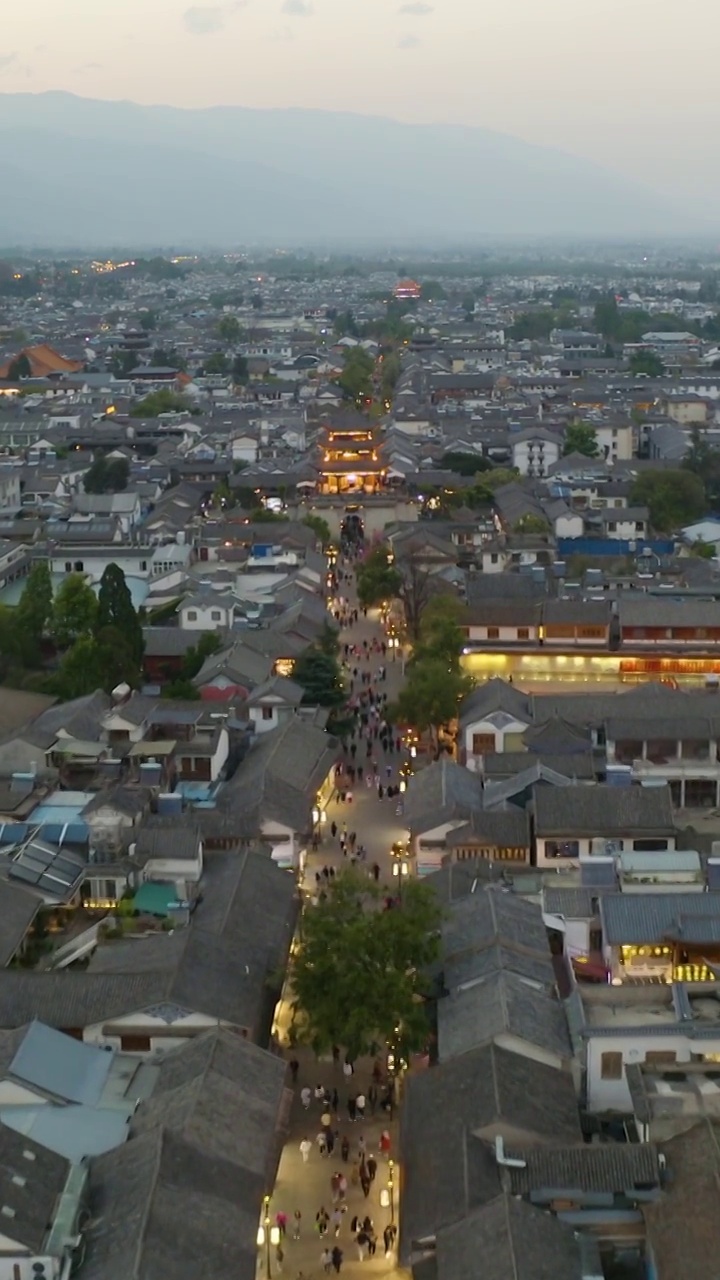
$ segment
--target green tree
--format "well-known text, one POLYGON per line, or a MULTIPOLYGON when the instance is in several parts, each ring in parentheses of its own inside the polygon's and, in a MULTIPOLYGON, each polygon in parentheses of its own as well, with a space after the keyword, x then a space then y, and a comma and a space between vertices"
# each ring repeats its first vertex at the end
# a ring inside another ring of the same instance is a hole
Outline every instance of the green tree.
POLYGON ((412 664, 429 660, 439 659, 456 672, 460 667, 460 657, 466 638, 466 631, 462 628, 466 610, 462 602, 453 596, 437 595, 431 599, 422 613, 419 639, 414 652, 412 664))
POLYGON ((475 687, 472 679, 450 666, 444 657, 428 657, 410 664, 406 683, 399 695, 390 717, 397 722, 410 727, 420 734, 428 733, 436 744, 440 727, 449 725, 456 717, 459 703, 475 687))
POLYGON ((96 457, 83 478, 83 486, 86 493, 91 494, 97 494, 121 492, 127 488, 129 477, 129 462, 125 457, 110 458, 100 452, 96 457))
POLYGON ((139 668, 127 645, 125 636, 114 627, 106 627, 93 636, 85 635, 79 637, 64 654, 57 673, 53 680, 53 686, 60 696, 66 699, 77 698, 101 688, 108 692, 123 682, 135 687, 139 679, 139 668))
POLYGON ((704 486, 708 506, 713 509, 720 509, 720 450, 709 443, 705 434, 695 427, 691 431, 691 446, 682 464, 683 468, 700 477, 704 486))
POLYGON ((219 322, 217 328, 218 335, 225 341, 231 344, 237 343, 241 339, 242 333, 242 328, 237 318, 231 315, 224 315, 219 322))
POLYGON ((345 392, 347 398, 357 401, 362 398, 372 396, 373 390, 372 382, 374 367, 373 357, 368 355, 364 347, 352 347, 345 358, 345 365, 337 381, 338 386, 345 392))
POLYGON ((100 581, 95 624, 97 633, 108 628, 113 628, 121 635, 130 654, 139 667, 142 658, 144 645, 142 628, 138 614, 133 604, 131 594, 126 582, 123 570, 117 564, 111 563, 105 568, 100 581))
POLYGON ((8 371, 8 379, 11 381, 18 381, 32 376, 32 367, 28 356, 23 352, 11 362, 8 371))
POLYGON ((65 577, 54 598, 52 620, 52 631, 54 639, 59 648, 67 649, 79 639, 92 636, 95 629, 97 610, 97 598, 82 573, 71 573, 65 577))
POLYGON ((331 543, 332 539, 330 527, 328 523, 323 517, 311 513, 304 517, 302 523, 308 527, 313 531, 324 549, 331 543))
POLYGON ((660 357, 654 352, 648 350, 635 353, 631 356, 629 363, 630 372, 635 375, 646 375, 650 377, 662 377, 665 373, 665 367, 660 357))
POLYGON ((114 353, 111 359, 111 369, 114 376, 119 379, 125 378, 134 370, 138 367, 138 357, 135 351, 128 350, 126 351, 118 351, 114 353))
POLYGON ((616 298, 613 294, 608 294, 596 303, 594 310, 594 326, 598 333, 610 340, 618 338, 621 326, 621 317, 616 298))
POLYGON ((421 283, 421 300, 430 302, 444 300, 447 296, 446 292, 442 285, 436 280, 430 280, 421 283))
POLYGON ((14 613, 18 629, 31 654, 29 665, 38 660, 41 641, 48 630, 53 610, 53 593, 49 562, 43 559, 34 563, 29 574, 18 605, 14 613))
POLYGON ((295 1024, 300 1040, 313 1046, 316 1053, 328 1052, 335 1043, 344 1047, 350 1060, 370 1051, 374 1044, 391 1044, 405 1056, 425 1048, 431 1031, 425 998, 431 988, 429 973, 438 956, 441 913, 435 894, 420 881, 410 878, 404 886, 402 904, 391 910, 377 910, 378 888, 353 872, 344 872, 329 883, 326 900, 305 910, 303 917, 303 942, 293 960, 291 978, 295 1024))
POLYGON ((226 375, 230 368, 230 363, 228 358, 223 352, 217 351, 210 355, 208 359, 204 362, 204 373, 208 375, 226 375))
POLYGON ((187 368, 187 360, 174 348, 168 348, 158 347, 153 350, 151 359, 154 366, 159 367, 170 368, 185 372, 187 368))
POLYGON ((632 488, 630 498, 631 504, 648 506, 650 525, 659 532, 673 532, 698 519, 705 513, 707 505, 703 481, 689 470, 648 470, 639 475, 632 488))
POLYGON ((390 399, 400 376, 401 370, 400 360, 397 354, 393 353, 389 353, 382 357, 380 386, 382 396, 386 399, 390 399))
POLYGON ((347 398, 356 401, 372 396, 372 376, 374 368, 374 361, 362 347, 356 347, 351 349, 346 358, 343 370, 336 380, 347 398))
POLYGON ((596 458, 599 454, 597 436, 591 425, 583 422, 569 424, 566 430, 563 445, 563 454, 567 455, 575 453, 579 453, 589 458, 596 458))
POLYGON ((556 327, 556 314, 550 308, 536 311, 520 313, 508 330, 510 337, 516 341, 531 340, 540 340, 548 337, 552 329, 556 327))
POLYGON ((451 471, 463 476, 474 476, 480 472, 486 472, 491 470, 491 463, 480 455, 475 453, 469 453, 458 450, 450 450, 443 454, 438 464, 441 469, 451 471))
POLYGON ((257 311, 261 311, 264 305, 262 295, 258 292, 251 294, 251 305, 253 310, 257 311))
POLYGON ((355 338, 360 338, 360 331, 354 317, 352 312, 348 310, 347 311, 337 314, 333 323, 333 333, 338 338, 349 336, 355 338))
POLYGON ((398 596, 402 585, 402 577, 398 570, 392 563, 387 547, 381 545, 371 550, 358 567, 356 578, 358 599, 361 606, 369 608, 398 596))
POLYGON ((550 527, 548 522, 544 517, 529 513, 517 520, 513 527, 514 532, 520 534, 545 534, 549 532, 550 527))
POLYGON ((150 393, 137 403, 130 411, 130 417, 149 418, 157 417, 164 413, 183 411, 188 411, 189 407, 188 403, 184 396, 167 388, 163 388, 157 391, 150 393))
POLYGON ((337 711, 345 704, 346 692, 338 657, 317 647, 311 647, 298 657, 293 670, 293 680, 304 689, 303 701, 309 705, 318 705, 337 711))
POLYGON ((241 354, 237 354, 233 360, 231 372, 235 383, 242 384, 246 384, 249 379, 249 368, 247 358, 241 354))
POLYGON ((141 312, 139 319, 141 327, 146 333, 154 330, 157 328, 158 320, 156 313, 152 310, 148 309, 141 312))

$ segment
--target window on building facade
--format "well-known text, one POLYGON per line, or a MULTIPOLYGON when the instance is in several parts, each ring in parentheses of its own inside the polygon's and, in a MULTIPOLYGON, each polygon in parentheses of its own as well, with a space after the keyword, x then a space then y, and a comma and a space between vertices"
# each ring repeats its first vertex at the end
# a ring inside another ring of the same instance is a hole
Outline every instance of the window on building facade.
POLYGON ((579 842, 575 840, 559 841, 545 840, 545 857, 551 859, 575 858, 579 857, 579 842))
POLYGON ((187 610, 187 619, 193 621, 197 620, 197 610, 187 610))
POLYGON ((529 640, 529 629, 525 627, 518 627, 517 632, 517 640, 529 640))
POLYGON ((618 1080, 622 1079, 623 1071, 623 1060, 621 1052, 606 1052, 601 1055, 601 1075, 602 1079, 611 1080, 618 1080))
POLYGON ((488 626, 487 631, 487 636, 488 640, 494 640, 499 639, 499 628, 492 626, 488 626))
POLYGON ((495 752, 496 741, 494 733, 474 733, 472 741, 472 750, 474 755, 483 755, 489 753, 495 752))

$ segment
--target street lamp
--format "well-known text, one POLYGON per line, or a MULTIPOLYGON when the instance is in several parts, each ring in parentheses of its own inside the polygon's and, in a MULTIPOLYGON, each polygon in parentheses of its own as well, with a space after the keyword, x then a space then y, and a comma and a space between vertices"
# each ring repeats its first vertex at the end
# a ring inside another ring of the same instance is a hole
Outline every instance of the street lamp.
POLYGON ((269 1208, 270 1198, 267 1194, 263 1201, 263 1223, 258 1227, 257 1236, 257 1245, 260 1250, 264 1245, 266 1249, 266 1272, 267 1280, 272 1280, 271 1261, 271 1247, 277 1247, 280 1242, 280 1227, 271 1225, 269 1208))
POLYGON ((394 1191, 394 1162, 391 1158, 388 1163, 388 1180, 387 1189, 382 1189, 380 1195, 380 1202, 382 1207, 390 1209, 390 1226, 394 1225, 394 1210, 395 1206, 394 1191))

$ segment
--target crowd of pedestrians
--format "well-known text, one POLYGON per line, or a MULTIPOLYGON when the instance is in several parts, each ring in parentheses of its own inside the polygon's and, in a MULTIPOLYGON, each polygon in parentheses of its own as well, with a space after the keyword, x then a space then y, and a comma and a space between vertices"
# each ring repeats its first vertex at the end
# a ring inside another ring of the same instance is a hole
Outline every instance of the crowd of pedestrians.
MULTIPOLYGON (((306 1213, 295 1207, 290 1220, 283 1209, 274 1216, 279 1235, 274 1271, 281 1272, 286 1265, 287 1232, 290 1226, 292 1242, 317 1241, 317 1260, 310 1270, 293 1271, 293 1280, 312 1280, 319 1264, 323 1272, 340 1274, 346 1264, 382 1256, 392 1259, 398 1230, 392 1216, 376 1227, 373 1214, 377 1193, 372 1191, 391 1155, 390 1127, 393 1110, 393 1091, 379 1058, 365 1065, 350 1062, 336 1045, 333 1049, 333 1080, 329 1085, 300 1079, 300 1062, 294 1055, 288 1063, 293 1083, 297 1088, 303 1125, 297 1146, 301 1179, 315 1188, 320 1168, 326 1169, 327 1182, 320 1181, 314 1207, 305 1194, 299 1197, 306 1213)), ((385 639, 374 636, 360 638, 347 630, 339 638, 348 691, 348 709, 353 712, 354 727, 344 743, 334 776, 337 805, 332 820, 312 845, 325 864, 315 862, 307 877, 312 902, 323 900, 332 881, 345 865, 362 866, 376 883, 385 877, 379 860, 370 860, 363 836, 363 805, 356 803, 359 789, 368 800, 402 803, 401 783, 406 757, 402 738, 390 721, 385 639)), ((333 612, 342 629, 352 629, 367 612, 354 603, 352 558, 347 547, 335 571, 333 612)))

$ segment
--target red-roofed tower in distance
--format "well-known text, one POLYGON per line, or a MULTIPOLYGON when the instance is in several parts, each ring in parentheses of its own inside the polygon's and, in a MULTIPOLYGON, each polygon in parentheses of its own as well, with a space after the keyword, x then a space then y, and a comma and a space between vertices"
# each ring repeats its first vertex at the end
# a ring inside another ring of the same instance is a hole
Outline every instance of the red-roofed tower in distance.
POLYGON ((421 295, 421 285, 417 282, 410 279, 402 279, 394 286, 393 295, 396 300, 416 301, 420 299, 421 295))

